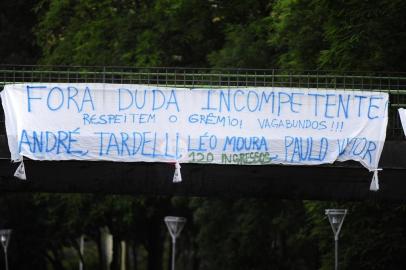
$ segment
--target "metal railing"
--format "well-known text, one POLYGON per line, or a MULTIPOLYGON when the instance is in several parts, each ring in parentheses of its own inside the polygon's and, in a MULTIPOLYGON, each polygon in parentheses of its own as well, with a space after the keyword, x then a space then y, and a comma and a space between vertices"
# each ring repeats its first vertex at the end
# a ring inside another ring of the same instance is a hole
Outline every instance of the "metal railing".
MULTIPOLYGON (((20 66, 0 65, 0 88, 7 83, 32 82, 104 83, 131 84, 141 84, 165 86, 211 88, 226 87, 276 87, 323 88, 353 90, 363 90, 385 92, 390 94, 390 115, 387 133, 388 139, 402 139, 404 135, 396 108, 406 107, 406 73, 386 73, 348 72, 318 71, 300 71, 269 69, 229 69, 154 67, 147 68, 125 67, 79 66, 20 66)), ((0 132, 4 133, 4 117, 2 116, 0 132)))

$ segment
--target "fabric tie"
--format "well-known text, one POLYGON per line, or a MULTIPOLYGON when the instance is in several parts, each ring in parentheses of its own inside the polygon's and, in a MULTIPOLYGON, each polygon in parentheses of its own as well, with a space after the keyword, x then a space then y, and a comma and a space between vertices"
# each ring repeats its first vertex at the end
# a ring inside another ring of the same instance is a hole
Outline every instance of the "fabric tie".
POLYGON ((175 170, 173 178, 173 183, 177 183, 182 181, 181 170, 180 170, 181 168, 180 163, 177 161, 176 160, 175 166, 175 170))
POLYGON ((370 190, 373 191, 377 191, 379 190, 379 186, 378 171, 380 171, 383 169, 379 168, 378 168, 373 170, 374 172, 372 180, 370 186, 370 190))
POLYGON ((15 177, 21 180, 27 180, 26 176, 25 167, 22 159, 21 162, 14 174, 15 177))

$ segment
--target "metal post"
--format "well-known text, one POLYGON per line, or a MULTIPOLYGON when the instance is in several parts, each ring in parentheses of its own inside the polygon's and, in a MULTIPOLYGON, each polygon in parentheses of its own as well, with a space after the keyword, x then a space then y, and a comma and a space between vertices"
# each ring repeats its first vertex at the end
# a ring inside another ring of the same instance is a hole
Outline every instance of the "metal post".
POLYGON ((84 235, 81 235, 80 240, 80 245, 79 250, 81 257, 79 261, 79 270, 83 270, 83 264, 82 260, 84 253, 84 235))
POLYGON ((334 261, 335 266, 335 270, 339 270, 338 257, 338 244, 339 236, 343 222, 348 211, 347 209, 326 209, 325 212, 328 218, 334 234, 335 250, 335 263, 334 261))
POLYGON ((4 248, 5 260, 5 269, 8 270, 8 257, 7 250, 8 249, 4 248))
POLYGON ((175 262, 176 246, 176 238, 172 238, 172 265, 171 269, 174 270, 175 270, 175 262))
POLYGON ((168 216, 164 218, 164 220, 166 224, 172 240, 172 253, 171 270, 175 270, 175 264, 176 244, 176 239, 180 234, 183 228, 187 218, 181 217, 168 216))
POLYGON ((11 229, 3 229, 5 230, 0 230, 0 241, 3 247, 5 258, 5 269, 8 270, 8 255, 7 250, 10 239, 10 238, 12 231, 11 229))
POLYGON ((338 270, 339 269, 338 262, 338 238, 336 238, 335 241, 335 270, 338 270))

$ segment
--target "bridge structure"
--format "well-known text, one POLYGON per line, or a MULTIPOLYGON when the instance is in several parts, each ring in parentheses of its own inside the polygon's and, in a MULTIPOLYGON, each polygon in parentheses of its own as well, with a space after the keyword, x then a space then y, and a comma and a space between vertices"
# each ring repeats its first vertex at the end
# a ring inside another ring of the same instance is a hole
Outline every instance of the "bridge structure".
POLYGON ((182 183, 172 183, 174 166, 168 163, 85 161, 42 161, 24 160, 28 180, 19 180, 13 176, 18 164, 10 162, 10 153, 8 148, 4 120, 4 113, 1 108, 0 137, 0 192, 41 192, 130 194, 241 197, 273 197, 291 199, 337 200, 360 200, 369 199, 391 201, 406 201, 406 141, 397 111, 401 107, 406 107, 406 74, 384 73, 343 73, 324 71, 295 71, 268 69, 261 70, 247 69, 155 68, 61 66, 12 66, 2 65, 0 69, 0 87, 10 83, 38 82, 49 83, 95 83, 140 84, 175 87, 209 87, 213 88, 242 87, 287 87, 376 91, 389 93, 390 102, 387 135, 379 166, 383 169, 379 174, 380 190, 374 193, 369 190, 372 174, 358 163, 350 161, 318 166, 251 165, 182 164, 182 183))

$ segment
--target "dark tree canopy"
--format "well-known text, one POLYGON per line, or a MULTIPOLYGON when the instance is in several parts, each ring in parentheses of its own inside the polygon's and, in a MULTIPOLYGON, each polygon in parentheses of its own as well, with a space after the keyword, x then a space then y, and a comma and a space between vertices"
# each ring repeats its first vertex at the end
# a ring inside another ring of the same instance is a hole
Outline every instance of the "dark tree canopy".
POLYGON ((39 56, 40 48, 38 47, 33 29, 37 23, 38 19, 34 11, 35 6, 37 1, 31 0, 23 1, 25 0, 16 0, 14 1, 0 1, 0 59, 1 64, 35 64, 39 56))

